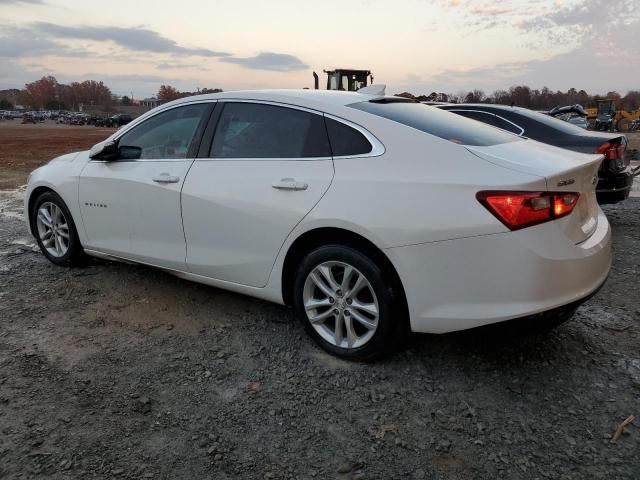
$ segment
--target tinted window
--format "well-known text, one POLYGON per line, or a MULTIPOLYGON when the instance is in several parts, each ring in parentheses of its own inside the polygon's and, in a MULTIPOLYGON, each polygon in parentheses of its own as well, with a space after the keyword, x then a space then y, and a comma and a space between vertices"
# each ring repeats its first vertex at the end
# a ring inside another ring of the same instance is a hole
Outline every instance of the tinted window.
POLYGON ((343 156, 362 155, 370 153, 373 148, 371 144, 362 133, 342 123, 326 117, 325 119, 333 156, 343 156))
POLYGON ((395 121, 400 123, 458 144, 477 146, 487 146, 518 141, 517 137, 489 126, 437 108, 418 103, 399 102, 395 103, 380 103, 368 101, 348 105, 351 107, 395 121))
POLYGON ((462 116, 468 118, 488 124, 493 126, 497 126, 497 123, 495 115, 484 112, 463 110, 452 110, 452 112, 462 116))
POLYGON ((289 108, 262 104, 240 103, 225 103, 219 120, 211 150, 211 156, 217 158, 297 158, 330 157, 331 153, 323 116, 289 108))
POLYGON ((202 115, 207 108, 206 104, 198 104, 174 108, 158 114, 144 121, 122 136, 118 142, 119 147, 137 147, 141 149, 140 159, 175 159, 186 158, 202 115))
POLYGON ((523 129, 516 125, 498 116, 495 117, 497 127, 508 131, 517 135, 523 135, 523 129))

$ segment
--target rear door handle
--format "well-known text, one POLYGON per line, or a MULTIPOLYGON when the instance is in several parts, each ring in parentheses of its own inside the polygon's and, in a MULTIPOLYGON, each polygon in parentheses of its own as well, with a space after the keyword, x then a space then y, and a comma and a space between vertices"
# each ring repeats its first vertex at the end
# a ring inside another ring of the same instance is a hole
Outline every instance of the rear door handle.
POLYGON ((174 183, 178 183, 180 181, 180 177, 176 176, 173 176, 167 173, 161 173, 161 174, 154 177, 152 179, 154 182, 162 184, 174 183))
POLYGON ((308 188, 308 184, 303 182, 299 182, 292 178, 284 178, 279 181, 272 184, 272 187, 279 190, 305 190, 308 188))

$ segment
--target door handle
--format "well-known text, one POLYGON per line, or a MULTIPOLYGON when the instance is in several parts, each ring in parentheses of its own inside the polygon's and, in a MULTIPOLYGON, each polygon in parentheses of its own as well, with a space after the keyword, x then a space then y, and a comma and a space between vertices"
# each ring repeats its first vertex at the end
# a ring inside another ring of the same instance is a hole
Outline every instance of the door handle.
POLYGON ((308 184, 303 182, 299 182, 291 178, 284 178, 279 181, 272 184, 272 187, 279 190, 305 190, 308 188, 308 184))
POLYGON ((176 176, 173 176, 167 173, 161 173, 161 174, 154 177, 152 179, 154 182, 162 184, 174 183, 178 183, 180 181, 180 177, 176 176))

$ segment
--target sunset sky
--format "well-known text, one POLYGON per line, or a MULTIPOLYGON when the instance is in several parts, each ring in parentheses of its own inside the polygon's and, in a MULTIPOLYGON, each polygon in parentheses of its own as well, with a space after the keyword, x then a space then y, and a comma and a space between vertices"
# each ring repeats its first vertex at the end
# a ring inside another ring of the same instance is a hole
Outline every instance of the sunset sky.
POLYGON ((640 0, 515 0, 511 1, 463 0, 365 0, 345 1, 323 0, 208 0, 156 1, 108 0, 0 0, 0 88, 17 88, 44 75, 54 75, 62 82, 89 79, 103 80, 117 95, 153 96, 163 82, 184 90, 219 87, 228 90, 252 88, 299 88, 312 86, 312 71, 340 67, 367 68, 374 72, 376 83, 387 83, 389 93, 408 91, 419 94, 435 91, 450 93, 479 88, 488 92, 518 84, 564 90, 573 87, 594 93, 640 89, 640 57, 637 46, 640 34, 640 0))

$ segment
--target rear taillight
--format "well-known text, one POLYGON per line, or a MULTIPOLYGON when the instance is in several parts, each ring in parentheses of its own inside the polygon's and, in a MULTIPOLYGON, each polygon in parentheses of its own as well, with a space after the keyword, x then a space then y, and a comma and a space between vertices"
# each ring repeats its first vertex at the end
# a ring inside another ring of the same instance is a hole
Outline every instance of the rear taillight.
POLYGON ((476 198, 499 220, 511 230, 517 230, 563 217, 571 213, 579 199, 579 193, 573 192, 534 192, 512 191, 481 191, 476 194, 476 198))
POLYGON ((621 143, 614 143, 606 142, 597 149, 595 153, 604 155, 606 160, 622 160, 624 153, 625 149, 625 145, 621 143))

